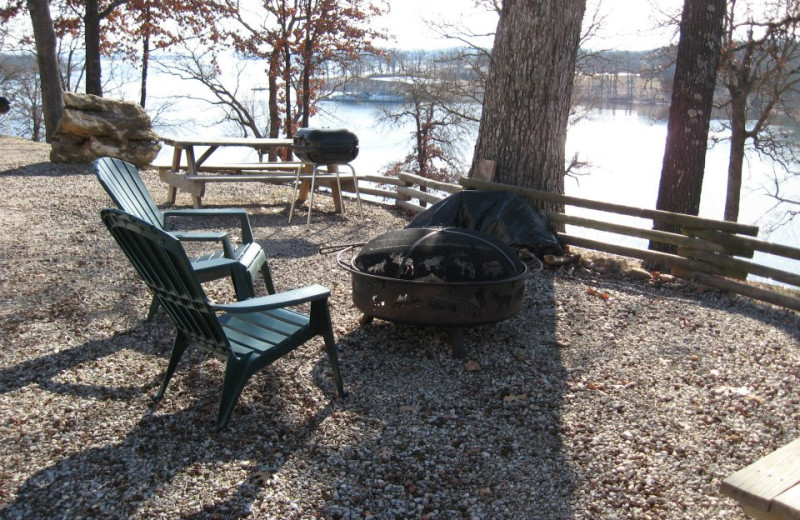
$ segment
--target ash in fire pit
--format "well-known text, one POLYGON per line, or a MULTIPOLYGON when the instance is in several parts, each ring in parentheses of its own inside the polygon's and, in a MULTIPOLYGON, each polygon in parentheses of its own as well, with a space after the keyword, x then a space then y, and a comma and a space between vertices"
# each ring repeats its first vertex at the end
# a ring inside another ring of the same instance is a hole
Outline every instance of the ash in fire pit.
POLYGON ((388 232, 370 241, 355 258, 355 266, 359 271, 381 276, 405 280, 416 280, 446 282, 475 282, 492 281, 507 278, 520 272, 521 265, 514 251, 497 240, 484 234, 462 229, 450 228, 438 229, 416 228, 388 232))
POLYGON ((386 233, 371 240, 349 264, 339 258, 339 265, 352 273, 353 301, 369 321, 375 317, 399 323, 418 325, 450 327, 454 356, 463 356, 463 328, 505 320, 517 314, 522 306, 527 268, 513 249, 488 234, 457 228, 407 228, 386 233))

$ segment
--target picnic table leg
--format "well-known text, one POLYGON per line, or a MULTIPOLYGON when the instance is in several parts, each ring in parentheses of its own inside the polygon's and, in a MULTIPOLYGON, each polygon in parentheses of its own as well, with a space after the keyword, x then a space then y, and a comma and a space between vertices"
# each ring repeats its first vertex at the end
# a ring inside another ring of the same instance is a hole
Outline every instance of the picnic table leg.
MULTIPOLYGON (((305 180, 300 183, 300 190, 297 199, 300 202, 308 200, 309 195, 310 181, 305 180)), ((313 173, 314 164, 308 163, 304 163, 301 165, 300 172, 302 174, 309 174, 313 173)))
POLYGON ((167 203, 171 205, 174 205, 176 201, 177 189, 174 185, 170 184, 168 184, 167 191, 167 203))
POLYGON ((197 209, 201 208, 202 202, 202 198, 204 195, 205 187, 205 183, 201 181, 191 181, 191 192, 193 207, 197 209))
MULTIPOLYGON (((182 152, 182 148, 176 145, 173 152, 172 169, 171 171, 177 174, 180 170, 182 152)), ((172 183, 168 183, 167 198, 168 204, 175 204, 176 200, 177 191, 177 187, 172 183)))

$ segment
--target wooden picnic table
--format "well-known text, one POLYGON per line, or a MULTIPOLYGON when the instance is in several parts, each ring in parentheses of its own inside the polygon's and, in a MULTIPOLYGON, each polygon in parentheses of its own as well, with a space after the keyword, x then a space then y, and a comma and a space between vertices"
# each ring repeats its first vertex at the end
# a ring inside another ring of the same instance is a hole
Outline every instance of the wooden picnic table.
POLYGON ((192 196, 193 207, 200 208, 207 182, 233 182, 250 181, 279 183, 286 182, 290 176, 292 181, 301 166, 301 162, 289 161, 264 162, 264 157, 276 156, 279 150, 293 147, 293 140, 288 138, 175 138, 161 137, 162 142, 174 148, 170 166, 158 166, 160 179, 168 185, 167 200, 174 205, 178 189, 188 192, 192 196), (254 149, 258 154, 258 161, 225 165, 219 164, 210 164, 206 162, 213 153, 222 147, 242 147, 254 149), (198 155, 198 148, 206 148, 198 155))
POLYGON ((311 191, 307 224, 310 225, 314 184, 318 183, 331 189, 336 211, 344 214, 344 206, 341 193, 343 184, 355 191, 362 219, 363 215, 355 170, 349 165, 352 174, 350 178, 340 179, 338 165, 330 164, 320 171, 319 165, 290 160, 292 153, 283 154, 287 160, 263 161, 265 155, 274 158, 280 149, 291 149, 294 140, 289 138, 215 138, 211 139, 195 138, 160 138, 164 143, 174 148, 171 165, 157 166, 161 180, 168 185, 168 203, 175 204, 178 188, 191 194, 194 208, 201 206, 207 182, 250 182, 281 183, 294 182, 295 188, 289 216, 290 223, 296 202, 307 200, 311 191), (206 162, 215 151, 223 147, 248 147, 257 150, 259 161, 232 163, 206 162), (206 148, 199 156, 195 148, 206 148))
POLYGON ((291 148, 294 140, 287 138, 222 138, 204 139, 200 138, 194 139, 185 138, 179 139, 162 137, 162 141, 174 148, 172 164, 173 170, 180 171, 182 163, 182 156, 185 152, 186 160, 186 169, 189 174, 196 174, 208 158, 220 147, 249 147, 255 149, 259 156, 259 162, 263 161, 264 155, 282 148, 291 148), (208 147, 198 158, 195 151, 195 147, 208 147))

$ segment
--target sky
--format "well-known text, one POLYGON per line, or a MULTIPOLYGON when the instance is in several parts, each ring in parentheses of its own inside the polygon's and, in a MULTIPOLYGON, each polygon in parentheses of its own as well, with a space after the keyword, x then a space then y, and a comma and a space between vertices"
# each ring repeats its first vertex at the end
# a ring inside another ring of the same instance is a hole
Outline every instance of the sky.
MULTIPOLYGON (((452 41, 441 39, 427 27, 426 22, 445 20, 452 23, 461 23, 473 29, 477 33, 495 32, 497 20, 495 14, 480 11, 475 8, 473 0, 390 0, 391 13, 379 21, 397 38, 388 44, 400 48, 441 48, 455 45, 452 41)), ((681 0, 600 0, 600 14, 606 15, 604 25, 593 46, 599 49, 645 50, 668 44, 673 34, 653 29, 657 22, 658 10, 679 10, 682 4, 681 0)), ((587 0, 587 13, 593 12, 599 0, 587 0)))

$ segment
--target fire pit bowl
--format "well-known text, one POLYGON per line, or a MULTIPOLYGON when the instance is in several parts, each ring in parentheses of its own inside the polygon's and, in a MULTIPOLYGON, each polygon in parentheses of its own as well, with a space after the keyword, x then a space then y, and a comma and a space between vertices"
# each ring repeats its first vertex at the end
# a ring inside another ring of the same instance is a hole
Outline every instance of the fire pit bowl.
POLYGON ((454 356, 464 356, 463 341, 463 328, 497 322, 513 317, 521 310, 528 270, 515 251, 490 235, 459 228, 408 228, 382 234, 367 243, 358 255, 347 262, 342 256, 347 250, 341 251, 337 257, 338 265, 352 274, 352 297, 357 308, 363 312, 366 319, 378 318, 398 323, 426 326, 450 327, 454 356))

